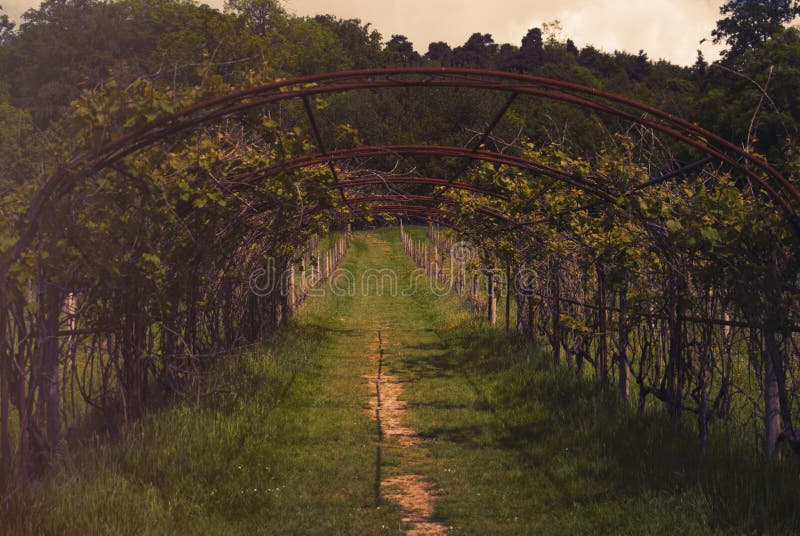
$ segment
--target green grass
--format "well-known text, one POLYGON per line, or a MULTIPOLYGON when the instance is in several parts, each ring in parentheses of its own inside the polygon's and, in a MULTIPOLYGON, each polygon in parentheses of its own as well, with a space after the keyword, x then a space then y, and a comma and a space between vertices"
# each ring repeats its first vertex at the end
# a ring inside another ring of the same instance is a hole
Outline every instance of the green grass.
POLYGON ((413 298, 417 329, 427 328, 428 336, 417 336, 395 354, 388 364, 407 380, 406 394, 411 408, 411 425, 425 437, 430 456, 424 463, 424 472, 446 492, 436 515, 453 527, 452 534, 757 534, 795 534, 800 528, 800 490, 797 485, 800 468, 794 458, 777 467, 756 460, 746 437, 727 447, 721 429, 712 439, 711 454, 701 459, 693 422, 677 430, 666 415, 654 411, 640 418, 613 388, 564 368, 553 370, 551 355, 532 341, 506 336, 500 329, 490 330, 475 318, 463 320, 463 304, 455 298, 437 298, 421 292, 413 298))
MULTIPOLYGON (((220 365, 215 374, 237 379, 235 390, 206 401, 200 409, 182 405, 151 413, 114 443, 94 441, 73 449, 58 460, 48 475, 22 497, 18 497, 0 519, 1 533, 15 534, 395 534, 400 520, 392 507, 374 508, 374 424, 365 411, 370 389, 361 376, 372 371, 365 354, 375 335, 374 329, 355 329, 351 323, 373 318, 369 299, 330 296, 307 302, 291 326, 281 331, 264 349, 220 365)), ((363 240, 357 243, 344 266, 358 270, 367 252, 363 240)))
MULTIPOLYGON (((385 370, 406 379, 404 397, 410 404, 408 422, 423 438, 418 449, 385 446, 379 468, 381 476, 412 472, 427 477, 442 494, 434 516, 451 527, 453 534, 792 534, 800 526, 798 468, 795 462, 765 467, 736 446, 729 452, 713 437, 711 456, 700 460, 691 426, 677 430, 658 412, 639 419, 614 390, 564 369, 552 370, 550 356, 533 344, 484 327, 456 296, 436 297, 424 288, 410 296, 377 296, 373 287, 371 296, 329 296, 307 300, 295 319, 260 350, 220 363, 212 373, 219 386, 233 386, 203 400, 200 408, 179 404, 152 412, 113 442, 93 440, 62 454, 48 474, 0 515, 0 533, 17 534, 396 534, 402 532, 400 516, 391 503, 375 507, 376 428, 367 411, 371 389, 363 376, 374 373, 377 332, 386 340, 385 370)), ((397 228, 356 234, 343 265, 358 276, 366 268, 393 268, 401 275, 400 288, 405 288, 414 267, 399 245, 397 228)))

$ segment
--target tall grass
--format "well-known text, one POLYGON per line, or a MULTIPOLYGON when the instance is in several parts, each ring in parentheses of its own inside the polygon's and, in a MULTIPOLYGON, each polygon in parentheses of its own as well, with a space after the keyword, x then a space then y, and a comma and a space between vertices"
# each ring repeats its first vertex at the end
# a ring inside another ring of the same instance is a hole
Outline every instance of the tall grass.
POLYGON ((219 362, 209 374, 222 389, 202 399, 200 405, 178 402, 154 409, 116 438, 89 437, 60 454, 46 475, 0 510, 0 534, 278 534, 387 533, 386 527, 398 527, 398 518, 393 508, 371 509, 374 425, 362 408, 369 396, 360 374, 365 373, 363 356, 351 353, 353 341, 341 341, 339 320, 345 310, 351 310, 350 298, 331 296, 306 303, 293 324, 282 329, 259 349, 219 362))
POLYGON ((475 321, 440 329, 441 350, 424 362, 398 363, 398 370, 406 370, 414 424, 430 442, 434 461, 429 468, 432 478, 449 490, 439 515, 461 527, 464 533, 584 534, 588 533, 641 534, 679 533, 688 534, 793 534, 800 530, 800 465, 793 457, 777 465, 755 458, 746 438, 729 439, 722 430, 716 430, 707 457, 700 456, 693 422, 683 422, 678 428, 665 412, 653 411, 641 417, 616 389, 563 367, 552 367, 552 357, 533 341, 508 337, 475 321))

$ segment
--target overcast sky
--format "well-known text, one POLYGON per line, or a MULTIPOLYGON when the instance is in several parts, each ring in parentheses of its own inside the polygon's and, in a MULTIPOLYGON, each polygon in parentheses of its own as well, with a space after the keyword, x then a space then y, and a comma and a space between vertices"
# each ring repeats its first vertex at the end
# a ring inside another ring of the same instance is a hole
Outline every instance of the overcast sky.
MULTIPOLYGON (((479 2, 472 0, 283 0, 287 9, 298 15, 329 13, 341 18, 358 18, 373 25, 387 40, 393 34, 405 34, 414 44, 417 50, 424 53, 430 41, 446 41, 453 46, 462 45, 473 32, 491 33, 496 42, 519 44, 528 29, 556 20, 563 25, 563 37, 571 37, 580 48, 588 43, 606 51, 623 50, 635 53, 642 49, 654 60, 663 58, 682 65, 692 64, 696 57, 696 50, 701 48, 709 61, 717 58, 719 49, 708 42, 700 45, 699 40, 710 37, 724 0, 483 0, 479 2)), ((6 11, 14 18, 38 2, 27 0, 0 0, 6 11)), ((221 8, 225 0, 204 0, 210 5, 221 8)))

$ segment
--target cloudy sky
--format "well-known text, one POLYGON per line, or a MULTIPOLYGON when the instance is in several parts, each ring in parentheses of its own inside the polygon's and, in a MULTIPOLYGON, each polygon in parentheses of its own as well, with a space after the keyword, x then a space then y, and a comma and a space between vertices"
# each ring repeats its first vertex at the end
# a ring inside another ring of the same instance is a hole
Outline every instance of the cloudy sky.
MULTIPOLYGON (((491 33, 496 41, 518 44, 528 29, 556 20, 561 22, 564 37, 571 37, 579 47, 590 44, 607 51, 624 50, 635 53, 642 49, 654 60, 663 58, 679 64, 694 63, 697 49, 701 49, 709 60, 717 59, 719 50, 708 42, 700 45, 699 40, 710 37, 724 0, 483 0, 479 2, 471 0, 283 0, 287 9, 298 15, 329 13, 342 18, 358 18, 373 25, 387 39, 396 32, 405 35, 414 43, 417 50, 425 52, 430 41, 445 41, 454 46, 461 44, 474 32, 491 33)), ((14 18, 38 2, 29 0, 0 0, 6 11, 14 18)), ((212 6, 221 7, 225 0, 203 0, 212 6)))

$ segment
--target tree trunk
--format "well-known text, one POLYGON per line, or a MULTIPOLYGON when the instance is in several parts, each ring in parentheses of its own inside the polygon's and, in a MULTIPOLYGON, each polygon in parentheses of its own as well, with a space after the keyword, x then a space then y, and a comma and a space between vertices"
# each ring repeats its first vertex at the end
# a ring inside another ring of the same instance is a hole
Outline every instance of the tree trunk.
POLYGON ((777 381, 779 403, 780 405, 780 415, 781 435, 778 437, 787 441, 791 448, 796 452, 800 453, 800 444, 794 430, 791 413, 791 403, 790 394, 787 389, 786 380, 787 376, 786 371, 786 358, 777 341, 775 332, 772 330, 766 330, 765 337, 766 348, 772 363, 777 381))

